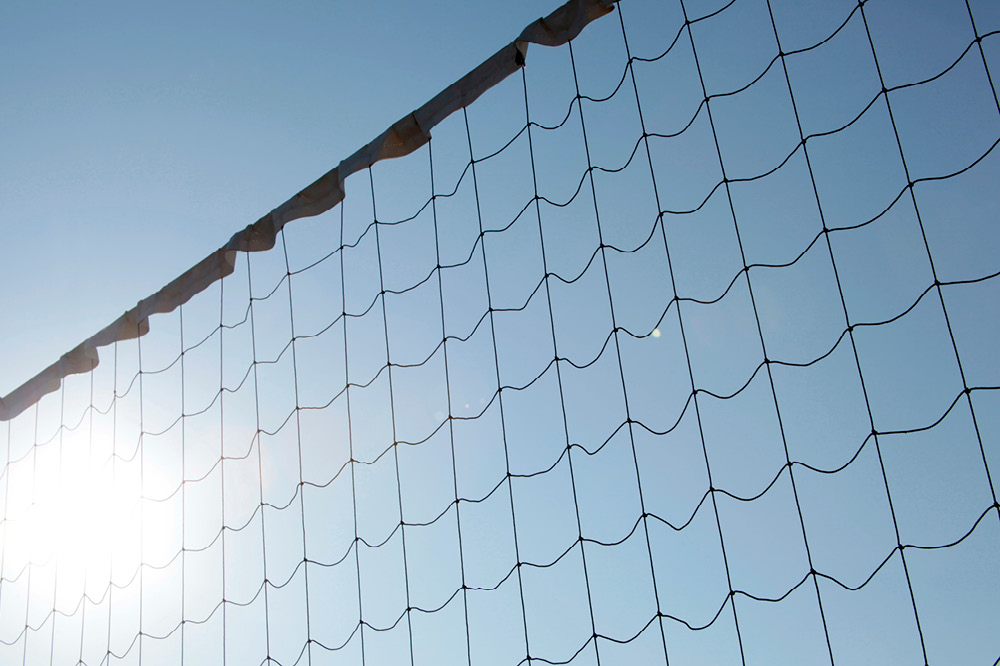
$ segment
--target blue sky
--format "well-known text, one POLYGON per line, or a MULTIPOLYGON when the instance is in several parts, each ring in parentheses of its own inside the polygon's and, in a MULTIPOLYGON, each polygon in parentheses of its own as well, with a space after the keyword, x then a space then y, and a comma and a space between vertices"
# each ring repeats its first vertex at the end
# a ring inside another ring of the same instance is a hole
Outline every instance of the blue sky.
MULTIPOLYGON (((621 8, 634 64, 629 70, 618 15, 598 20, 568 49, 531 48, 527 67, 433 130, 431 146, 348 178, 344 206, 288 226, 273 251, 238 257, 236 272, 177 312, 152 318, 153 334, 101 356, 91 405, 89 376, 76 377, 32 410, 8 430, 0 630, 14 655, 43 663, 127 653, 125 661, 216 663, 224 646, 230 663, 406 663, 518 663, 529 655, 560 663, 829 663, 995 663, 1000 523, 994 488, 1000 455, 998 324, 1000 110, 986 74, 1000 68, 1000 33, 976 43, 966 4, 872 0, 866 4, 749 0, 666 3, 624 0, 621 8), (95 576, 68 549, 66 538, 86 541, 95 576), (79 533, 69 516, 112 515, 79 533), (83 592, 100 601, 71 613, 83 592), (94 503, 74 514, 74 492, 94 503), (533 126, 525 133, 525 90, 533 126)), ((3 204, 22 243, 4 245, 8 306, 11 388, 157 288, 488 56, 551 6, 471 7, 414 7, 129 9, 10 16, 8 48, 32 66, 2 74, 20 94, 4 100, 3 204)), ((1000 30, 1000 11, 982 1, 970 4, 981 36, 1000 30)))

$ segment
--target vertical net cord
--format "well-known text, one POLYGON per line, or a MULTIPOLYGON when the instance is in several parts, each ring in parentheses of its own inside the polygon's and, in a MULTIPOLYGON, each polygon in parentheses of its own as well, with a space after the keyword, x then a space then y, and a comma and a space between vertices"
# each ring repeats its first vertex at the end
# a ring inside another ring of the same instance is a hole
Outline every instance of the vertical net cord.
POLYGON ((262 445, 262 431, 260 421, 260 404, 258 372, 258 365, 254 324, 253 292, 250 253, 246 253, 247 275, 249 302, 249 317, 250 323, 254 385, 255 431, 254 438, 257 450, 259 506, 261 525, 261 547, 263 580, 260 587, 264 600, 264 613, 265 657, 261 663, 271 663, 268 597, 268 584, 266 550, 266 540, 265 517, 266 509, 263 496, 262 445))
MULTIPOLYGON (((95 362, 91 368, 89 375, 88 431, 87 438, 88 443, 87 464, 92 466, 93 454, 93 417, 95 409, 94 400, 94 369, 97 367, 95 362)), ((83 575, 83 594, 81 614, 81 624, 79 650, 77 664, 84 664, 84 641, 86 625, 86 612, 89 599, 87 595, 87 586, 89 567, 85 565, 83 575)), ((2 565, 0 565, 0 572, 2 572, 2 565)), ((6 515, 6 509, 3 514, 6 515)))
MULTIPOLYGON (((600 666, 600 653, 598 644, 591 588, 587 564, 585 548, 573 460, 573 450, 568 431, 568 423, 558 350, 544 243, 541 231, 541 218, 539 213, 538 217, 539 237, 543 266, 543 272, 553 351, 553 363, 555 367, 567 461, 571 485, 573 502, 578 534, 577 542, 580 548, 581 560, 584 578, 591 632, 588 642, 593 642, 596 664, 600 666)), ((573 59, 572 50, 572 42, 568 42, 571 64, 573 59)), ((590 173, 590 161, 588 152, 588 173, 590 173)), ((586 137, 584 132, 584 145, 586 150, 586 137)), ((527 110, 527 97, 525 92, 525 104, 527 110)), ((536 195, 535 201, 537 210, 538 200, 536 195)), ((577 86, 577 98, 579 98, 579 91, 577 86)), ((574 64, 574 82, 576 77, 574 64)), ((533 179, 535 175, 533 167, 533 179)))
POLYGON ((914 613, 914 619, 925 664, 927 661, 926 648, 917 610, 913 589, 900 536, 898 523, 882 455, 878 432, 875 427, 870 401, 852 324, 848 310, 838 267, 817 185, 808 147, 789 74, 785 55, 781 46, 769 0, 768 8, 779 49, 779 55, 794 114, 813 193, 822 226, 822 234, 825 239, 843 311, 845 324, 858 373, 859 381, 867 410, 872 439, 875 447, 894 531, 896 547, 899 551, 909 597, 914 613))
POLYGON ((476 169, 467 109, 463 107, 462 111, 467 140, 474 193, 475 197, 478 228, 478 237, 483 261, 484 279, 486 290, 492 345, 497 383, 497 397, 505 461, 505 471, 511 509, 512 531, 518 581, 525 646, 525 659, 518 663, 529 663, 532 659, 528 632, 521 559, 518 541, 512 478, 510 467, 510 460, 503 401, 503 386, 500 378, 498 344, 496 339, 495 312, 492 301, 481 209, 476 169))
MULTIPOLYGON (((8 420, 6 428, 7 432, 6 447, 3 470, 1 475, 7 476, 4 487, 3 510, 3 518, 2 522, 3 530, 3 544, 6 545, 8 541, 8 530, 9 518, 8 513, 11 470, 10 451, 11 453, 11 440, 13 432, 12 425, 12 421, 8 420)), ((5 559, 6 547, 0 547, 0 603, 2 603, 5 590, 9 590, 10 581, 4 576, 5 566, 5 559)), ((7 644, 5 636, 2 639, 4 645, 13 645, 16 639, 7 644)))
POLYGON ((386 344, 386 366, 389 395, 389 404, 391 417, 393 457, 397 482, 397 495, 400 519, 399 526, 401 537, 406 608, 405 612, 407 623, 410 658, 411 666, 414 662, 412 623, 411 617, 412 611, 410 595, 409 574, 407 565, 405 520, 403 516, 402 497, 398 449, 399 445, 397 433, 392 376, 392 365, 389 347, 389 338, 386 303, 386 292, 384 284, 384 274, 379 236, 379 226, 373 176, 372 165, 368 169, 372 200, 372 210, 378 267, 379 271, 379 284, 383 326, 386 344))
MULTIPOLYGON (((997 496, 986 458, 982 438, 971 397, 971 390, 968 384, 942 290, 942 284, 938 277, 929 243, 918 204, 914 187, 914 182, 910 174, 892 107, 883 77, 876 49, 873 41, 865 12, 864 1, 860 5, 860 12, 881 86, 900 159, 907 182, 907 189, 914 207, 915 214, 934 281, 934 286, 937 293, 962 383, 963 391, 967 400, 977 440, 983 457, 983 461, 994 504, 997 505, 997 496)), ((979 44, 981 49, 981 40, 975 32, 979 44)), ((995 102, 997 93, 993 88, 995 102)), ((992 89, 992 78, 988 79, 992 89)), ((983 61, 986 68, 985 55, 983 61)), ((972 26, 975 33, 974 21, 972 26)), ((989 77, 988 67, 986 72, 989 77)))
MULTIPOLYGON (((717 490, 714 486, 700 410, 699 391, 694 376, 691 354, 683 319, 670 252, 670 245, 666 236, 664 217, 665 213, 660 198, 649 143, 649 134, 646 128, 631 59, 629 58, 629 70, 636 97, 637 109, 642 130, 642 140, 646 151, 653 193, 657 209, 657 223, 663 243, 671 289, 673 296, 671 301, 675 306, 691 391, 689 395, 693 403, 699 438, 705 463, 706 474, 709 482, 708 494, 711 500, 727 582, 727 602, 731 605, 736 636, 740 653, 741 663, 745 666, 746 660, 735 602, 735 593, 733 589, 729 561, 716 498, 717 490)), ((685 9, 682 2, 681 7, 685 17, 685 25, 690 36, 690 23, 687 18, 685 9)))
MULTIPOLYGON (((669 666, 669 659, 664 628, 660 619, 661 613, 654 561, 649 535, 648 520, 635 442, 634 425, 631 414, 624 368, 622 363, 619 336, 619 328, 616 319, 606 256, 607 247, 604 243, 593 173, 594 169, 591 159, 583 111, 583 101, 580 91, 572 45, 572 41, 568 44, 574 80, 575 97, 574 101, 578 107, 587 163, 587 172, 590 183, 606 288, 617 362, 622 388, 622 395, 628 427, 630 446, 636 477, 644 535, 646 541, 652 586, 657 610, 656 618, 659 628, 665 665, 669 666)), ((539 232, 541 237, 542 231, 540 208, 538 201, 537 181, 529 118, 528 138, 532 164, 532 174, 535 191, 535 203, 539 218, 539 232)), ((528 111, 526 79, 524 84, 526 116, 528 111)), ((553 338, 555 342, 554 318, 552 322, 553 338)), ((546 290, 548 294, 548 282, 546 278, 546 290)), ((545 254, 543 241, 543 262, 545 254)), ((522 79, 526 78, 522 69, 522 79)))
POLYGON ((448 338, 445 319, 445 307, 440 248, 440 238, 437 214, 433 156, 433 139, 427 143, 429 167, 431 196, 431 208, 435 240, 435 259, 441 317, 442 350, 445 378, 450 452, 453 475, 453 482, 456 524, 465 628, 467 665, 471 666, 471 638, 469 625, 468 594, 461 526, 461 502, 458 491, 457 468, 450 377, 448 355, 448 338))
MULTIPOLYGON (((712 107, 708 94, 694 41, 691 23, 687 22, 687 30, 702 92, 704 96, 704 103, 715 146, 728 204, 741 257, 742 271, 745 275, 751 307, 753 311, 764 364, 767 373, 768 383, 777 421, 797 515, 809 569, 808 576, 812 578, 825 642, 831 666, 834 664, 834 656, 816 570, 815 570, 793 467, 791 460, 772 370, 772 362, 768 354, 747 261, 731 191, 731 182, 728 177, 712 113, 712 107)), ((781 53, 781 48, 775 30, 776 45, 781 53)), ((680 1, 687 21, 687 12, 680 1)))
POLYGON ((982 44, 983 38, 976 25, 974 15, 969 0, 965 0, 966 6, 975 37, 975 41, 977 45, 987 78, 991 88, 995 104, 1000 114, 1000 100, 997 93, 982 44))
POLYGON ((364 631, 365 624, 362 599, 360 565, 360 541, 358 531, 358 524, 356 470, 357 461, 354 456, 353 429, 351 411, 351 387, 349 367, 348 320, 346 309, 346 293, 344 259, 344 237, 345 215, 343 202, 340 206, 340 230, 339 249, 341 284, 341 318, 343 322, 345 390, 344 388, 347 417, 349 453, 349 463, 351 475, 352 505, 354 536, 352 543, 355 553, 356 575, 358 594, 358 624, 356 629, 359 633, 362 666, 365 666, 364 631))
MULTIPOLYGON (((58 544, 55 551, 49 556, 54 559, 54 567, 52 601, 50 636, 50 653, 49 662, 50 666, 54 666, 56 624, 58 615, 57 611, 58 579, 60 559, 58 555, 58 544)), ((60 402, 58 440, 58 455, 57 474, 58 484, 61 488, 63 481, 63 442, 65 418, 65 380, 61 380, 60 384, 59 395, 60 402)))
MULTIPOLYGON (((24 649, 22 659, 24 666, 27 664, 27 656, 28 640, 31 629, 29 621, 30 620, 32 571, 36 565, 34 562, 34 554, 30 554, 27 569, 26 592, 26 604, 24 638, 24 649)), ((35 492, 37 487, 37 470, 38 464, 37 460, 39 413, 40 407, 36 402, 33 431, 32 456, 32 483, 30 508, 34 509, 36 502, 35 492)))
MULTIPOLYGON (((139 628, 137 638, 138 659, 141 664, 142 656, 143 620, 144 576, 145 559, 144 554, 145 526, 145 500, 144 447, 145 439, 143 381, 141 331, 137 322, 137 333, 136 337, 138 368, 139 428, 139 438, 137 448, 139 464, 140 484, 139 501, 139 552, 138 575, 138 620, 139 628)), ((126 654, 132 649, 131 644, 126 654)))
MULTIPOLYGON (((1000 520, 1000 507, 986 455, 985 449, 980 432, 973 405, 970 387, 966 386, 963 373, 963 383, 974 425, 979 441, 981 455, 984 463, 994 502, 993 508, 997 511, 1000 520)), ((976 25, 974 15, 969 0, 966 0, 966 6, 980 55, 998 113, 1000 113, 1000 102, 982 45, 982 37, 976 25)), ((996 663, 1000 663, 999 657, 996 663)), ((938 290, 940 295, 940 284, 938 290)), ((956 346, 956 357, 958 356, 956 346)))
MULTIPOLYGON (((633 88, 636 100, 637 110, 643 142, 649 159, 650 172, 653 177, 651 157, 648 142, 648 136, 645 125, 636 81, 633 68, 633 60, 631 54, 621 6, 620 3, 617 8, 627 60, 627 68, 633 88)), ((649 552, 654 594, 657 606, 658 621, 664 649, 665 663, 669 666, 668 652, 663 622, 664 614, 660 605, 660 599, 657 586, 648 526, 648 514, 643 503, 642 507, 644 528, 649 552)), ((634 425, 629 414, 629 427, 633 450, 633 457, 636 463, 636 469, 637 479, 640 479, 638 464, 634 441, 634 425)), ((662 215, 654 176, 652 182, 657 205, 658 224, 662 227, 662 215)), ((673 301, 678 309, 679 317, 679 304, 674 293, 673 301)), ((621 370, 621 360, 620 349, 618 349, 619 366, 621 370)), ((618 332, 616 327, 615 334, 617 347, 618 343, 618 332)), ((625 386, 624 373, 622 374, 623 390, 625 386)), ((626 408, 628 408, 628 402, 626 393, 626 408)), ((640 487, 640 501, 643 502, 640 487)))
MULTIPOLYGON (((296 492, 299 496, 302 533, 302 561, 305 593, 304 597, 307 639, 304 648, 308 664, 312 664, 312 636, 310 614, 309 591, 309 561, 306 549, 306 540, 305 493, 302 453, 301 416, 296 349, 296 339, 293 310, 292 279, 285 236, 283 230, 280 234, 286 270, 285 280, 287 285, 289 304, 289 319, 291 338, 291 352, 292 356, 294 389, 296 436, 299 476, 296 492)), ((300 652, 299 661, 302 656, 300 652)))
MULTIPOLYGON (((994 504, 997 508, 997 496, 985 454, 982 438, 971 397, 971 390, 968 384, 944 298, 941 284, 936 270, 916 196, 914 185, 906 159, 892 107, 865 12, 864 2, 860 2, 860 12, 878 76, 901 162, 907 182, 907 186, 931 270, 938 298, 961 379, 963 390, 967 400, 973 425, 979 445, 994 504)), ((914 613, 917 614, 917 605, 914 597, 914 613)), ((975 32, 979 44, 981 49, 981 41, 975 32)), ((992 78, 988 79, 992 89, 992 78)), ((925 649, 923 659, 927 660, 925 649)), ((923 636, 921 631, 922 648, 923 636)), ((1000 518, 1000 509, 997 516, 1000 518)), ((974 22, 972 26, 975 33, 974 22)), ((984 67, 986 63, 984 55, 984 67)))
MULTIPOLYGON (((31 604, 31 586, 32 572, 35 565, 33 561, 34 557, 33 554, 29 554, 29 559, 27 567, 25 625, 23 633, 24 639, 24 644, 22 658, 22 666, 27 666, 27 653, 30 624, 29 624, 31 604)), ((32 455, 32 480, 30 509, 34 509, 35 505, 35 490, 37 486, 37 458, 38 436, 39 406, 36 402, 35 409, 33 432, 32 455)))
MULTIPOLYGON (((949 334, 961 377, 964 391, 969 408, 993 500, 993 508, 997 510, 998 519, 1000 519, 1000 505, 998 501, 996 490, 985 452, 985 448, 972 399, 972 389, 968 384, 944 300, 941 284, 934 271, 934 278, 949 334)), ((982 45, 982 38, 976 26, 974 16, 968 0, 965 1, 970 21, 988 82, 989 82, 995 105, 1000 114, 1000 99, 997 94, 982 45)), ((916 195, 911 184, 910 190, 928 257, 933 272, 934 266, 930 248, 916 201, 916 195)), ((902 146, 899 142, 901 160, 903 159, 902 146)), ((906 179, 910 180, 908 170, 906 179)), ((872 43, 873 57, 875 52, 872 43)), ((893 120, 893 126, 895 131, 895 124, 893 120)), ((898 142, 898 131, 896 137, 898 142)), ((904 170, 906 165, 904 160, 904 170)))
POLYGON ((222 666, 226 666, 226 618, 227 614, 226 585, 226 524, 225 501, 225 428, 224 405, 225 392, 224 335, 226 329, 224 316, 225 310, 224 287, 226 280, 219 280, 220 290, 219 317, 219 417, 220 489, 221 521, 220 531, 221 547, 221 580, 222 598, 221 602, 222 634, 222 666))
POLYGON ((222 340, 226 332, 226 299, 225 294, 226 280, 219 280, 219 494, 221 506, 219 537, 221 542, 222 558, 221 574, 222 600, 219 604, 222 608, 222 666, 226 666, 226 587, 226 417, 225 408, 226 386, 225 361, 226 357, 222 340))
MULTIPOLYGON (((879 78, 901 163, 907 182, 907 189, 914 207, 915 215, 934 280, 934 286, 937 293, 962 383, 963 391, 967 400, 978 444, 983 457, 983 461, 994 504, 997 504, 997 496, 986 458, 982 438, 971 397, 971 389, 968 384, 942 290, 942 283, 938 277, 915 191, 914 182, 910 174, 888 92, 885 85, 878 58, 865 13, 864 2, 860 6, 860 12, 879 78)), ((983 65, 1000 111, 1000 102, 997 102, 996 92, 983 53, 983 65)), ((982 55, 981 39, 975 29, 974 20, 972 26, 982 55)), ((970 9, 970 22, 973 16, 970 9)))
MULTIPOLYGON (((118 402, 119 397, 118 392, 118 341, 113 343, 113 376, 112 411, 111 454, 112 476, 112 489, 117 485, 117 465, 118 461, 117 446, 118 402)), ((101 665, 106 661, 110 664, 112 654, 111 650, 113 609, 114 575, 114 549, 112 548, 109 555, 109 563, 108 567, 109 575, 108 592, 107 644, 105 657, 101 660, 101 665)))
POLYGON ((180 419, 181 439, 181 547, 180 555, 181 561, 181 582, 180 587, 181 609, 180 634, 180 664, 184 663, 185 632, 186 614, 186 596, 185 592, 186 574, 186 488, 187 484, 186 469, 186 451, 187 447, 186 432, 185 364, 183 304, 178 307, 180 354, 179 360, 181 385, 181 415, 180 419))
MULTIPOLYGON (((10 454, 11 448, 11 439, 13 435, 12 420, 8 420, 7 431, 6 457, 3 471, 0 476, 7 475, 4 491, 4 510, 2 522, 4 531, 4 544, 7 544, 8 532, 8 526, 11 521, 8 515, 11 466, 10 454)), ((6 548, 0 547, 0 600, 5 590, 3 583, 9 584, 17 581, 25 570, 24 568, 14 578, 7 578, 4 574, 6 548)), ((22 639, 27 640, 27 607, 25 626, 10 642, 3 640, 3 644, 12 646, 22 639)))

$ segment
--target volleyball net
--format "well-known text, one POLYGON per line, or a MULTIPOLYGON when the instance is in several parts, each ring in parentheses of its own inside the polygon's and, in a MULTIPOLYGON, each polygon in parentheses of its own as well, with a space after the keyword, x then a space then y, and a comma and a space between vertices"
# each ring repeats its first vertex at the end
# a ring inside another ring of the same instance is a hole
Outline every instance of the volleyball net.
POLYGON ((1000 659, 1000 514, 995 485, 1000 453, 1000 189, 1000 105, 992 76, 1000 65, 1000 12, 990 2, 864 2, 581 0, 568 3, 334 169, 3 400, 0 434, 0 654, 5 664, 788 664, 821 663, 996 664, 1000 659))

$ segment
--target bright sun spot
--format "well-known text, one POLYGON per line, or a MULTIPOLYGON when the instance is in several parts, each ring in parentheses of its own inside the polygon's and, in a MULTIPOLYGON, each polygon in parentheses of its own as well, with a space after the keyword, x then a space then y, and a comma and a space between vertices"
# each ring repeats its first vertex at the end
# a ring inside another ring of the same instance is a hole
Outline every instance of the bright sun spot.
POLYGON ((157 534, 170 533, 172 526, 160 526, 149 534, 143 534, 143 505, 150 502, 142 499, 139 456, 130 461, 109 457, 103 460, 89 460, 83 451, 66 446, 60 451, 56 441, 42 445, 8 470, 21 478, 12 480, 7 495, 8 516, 3 529, 3 570, 8 578, 16 577, 30 567, 33 587, 40 585, 53 586, 56 591, 56 608, 69 612, 80 602, 85 593, 94 601, 102 598, 111 581, 120 586, 132 580, 140 565, 167 543, 157 534))
POLYGON ((92 474, 74 469, 50 494, 34 505, 34 514, 27 534, 31 545, 31 561, 38 565, 54 557, 61 569, 78 569, 99 564, 110 556, 120 541, 127 541, 131 535, 129 527, 138 527, 137 520, 130 520, 130 515, 137 510, 137 497, 130 497, 122 484, 115 484, 108 474, 92 474))

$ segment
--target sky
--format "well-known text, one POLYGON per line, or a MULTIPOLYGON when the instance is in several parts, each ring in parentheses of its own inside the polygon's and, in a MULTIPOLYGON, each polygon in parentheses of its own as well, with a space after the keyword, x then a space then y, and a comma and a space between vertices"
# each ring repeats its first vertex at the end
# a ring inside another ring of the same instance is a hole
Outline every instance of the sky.
MULTIPOLYGON (((620 13, 595 21, 570 48, 530 48, 528 66, 434 129, 430 145, 347 178, 344 205, 286 227, 272 251, 238 256, 235 272, 176 312, 152 317, 150 335, 106 351, 95 373, 72 378, 3 432, 3 559, 0 563, 0 653, 27 663, 209 663, 532 664, 995 664, 998 658, 1000 514, 995 490, 1000 458, 998 322, 1000 109, 988 76, 1000 67, 1000 11, 990 2, 850 2, 622 0, 620 13)), ((2 204, 22 242, 5 245, 6 305, 11 388, 152 292, 504 45, 548 6, 511 7, 346 8, 342 17, 323 7, 107 8, 107 14, 12 15, 4 47, 32 66, 0 74, 21 95, 4 98, 2 204)))

